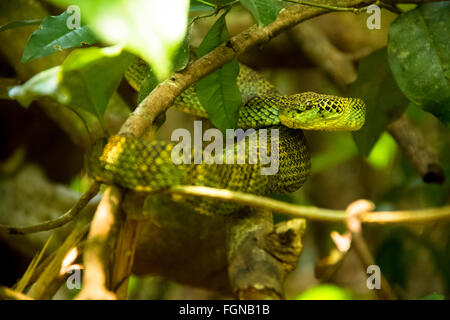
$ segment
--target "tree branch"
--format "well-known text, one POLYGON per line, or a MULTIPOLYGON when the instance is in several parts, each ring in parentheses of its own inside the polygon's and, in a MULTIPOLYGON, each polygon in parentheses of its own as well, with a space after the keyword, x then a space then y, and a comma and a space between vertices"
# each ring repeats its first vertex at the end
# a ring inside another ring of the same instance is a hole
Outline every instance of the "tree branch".
POLYGON ((291 34, 296 42, 301 48, 304 53, 318 66, 320 67, 331 76, 336 83, 342 87, 344 87, 354 81, 357 77, 357 72, 354 66, 352 56, 342 52, 336 48, 322 31, 309 21, 308 21, 292 30, 291 34))
POLYGON ((121 216, 120 203, 122 196, 121 190, 117 187, 111 185, 105 192, 94 216, 90 229, 83 256, 83 261, 85 269, 82 292, 75 298, 80 300, 89 299, 116 299, 115 295, 108 289, 110 286, 110 264, 117 237, 119 231, 118 227, 122 218, 121 216))
POLYGON ((22 235, 46 231, 60 227, 66 224, 74 219, 98 193, 101 185, 101 183, 96 181, 91 184, 89 189, 84 193, 73 207, 67 212, 58 218, 34 225, 30 226, 23 227, 19 226, 14 226, 0 225, 0 232, 5 232, 11 234, 18 235, 22 235))
POLYGON ((274 227, 272 213, 267 210, 255 210, 250 208, 237 213, 227 219, 228 273, 232 289, 235 296, 240 299, 284 299, 283 283, 288 273, 296 268, 299 257, 303 249, 301 239, 306 226, 305 219, 293 219, 274 227))
MULTIPOLYGON (((346 224, 351 236, 352 246, 355 250, 362 264, 365 272, 369 266, 377 264, 363 236, 360 217, 364 216, 368 212, 373 210, 375 206, 372 202, 365 200, 357 200, 349 205, 346 210, 347 212, 347 219, 346 224)), ((381 273, 381 287, 375 291, 380 299, 387 299, 392 300, 396 298, 387 279, 381 273)))
POLYGON ((115 250, 112 273, 111 286, 112 290, 116 293, 117 299, 125 300, 128 296, 128 279, 131 274, 131 272, 134 260, 137 242, 140 233, 141 221, 134 220, 127 216, 126 219, 120 229, 120 232, 117 240, 117 244, 115 250))
POLYGON ((406 114, 388 125, 388 131, 396 141, 405 154, 409 159, 425 183, 433 183, 442 184, 445 180, 445 173, 437 155, 431 149, 425 139, 421 131, 410 121, 406 114))
POLYGON ((285 0, 283 1, 301 5, 313 7, 325 9, 330 11, 351 12, 353 13, 357 13, 361 10, 355 8, 341 7, 331 5, 327 4, 317 3, 308 1, 296 0, 285 0))
MULTIPOLYGON (((164 193, 168 193, 199 196, 225 200, 230 201, 251 207, 268 209, 278 213, 300 218, 330 222, 346 222, 347 216, 346 211, 342 210, 334 210, 295 205, 272 199, 265 197, 234 191, 198 186, 185 186, 179 185, 160 191, 164 193)), ((442 206, 444 207, 416 210, 394 211, 388 211, 368 212, 361 216, 361 222, 381 224, 388 223, 417 223, 434 222, 439 220, 450 219, 450 206, 442 206)))

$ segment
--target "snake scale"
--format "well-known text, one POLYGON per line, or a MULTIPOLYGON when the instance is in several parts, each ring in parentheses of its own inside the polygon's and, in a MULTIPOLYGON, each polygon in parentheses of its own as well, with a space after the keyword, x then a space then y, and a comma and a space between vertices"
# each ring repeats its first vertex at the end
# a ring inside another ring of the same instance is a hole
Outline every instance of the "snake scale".
MULTIPOLYGON (((256 135, 259 139, 266 138, 260 129, 279 129, 277 138, 268 134, 264 152, 270 155, 272 143, 278 144, 279 158, 279 171, 272 175, 262 175, 260 170, 263 165, 259 162, 251 165, 248 160, 251 152, 261 153, 261 147, 252 152, 246 144, 245 158, 239 165, 237 151, 234 155, 235 160, 233 164, 204 163, 198 164, 175 164, 171 159, 171 153, 175 144, 162 141, 142 142, 135 138, 116 135, 94 144, 86 158, 86 163, 89 174, 96 179, 106 183, 114 183, 136 191, 150 192, 175 185, 185 184, 218 188, 260 195, 293 192, 302 186, 310 171, 310 155, 307 142, 301 129, 325 130, 330 131, 343 130, 347 131, 358 130, 365 122, 365 106, 363 100, 319 94, 311 92, 290 95, 280 95, 273 85, 256 72, 241 64, 237 81, 242 97, 243 102, 239 112, 238 127, 244 129, 255 129, 249 136, 256 135)), ((184 196, 180 199, 184 206, 203 214, 228 214, 238 210, 241 205, 213 199, 184 196)), ((176 99, 174 108, 204 118, 209 117, 195 93, 195 87, 191 86, 176 99)), ((140 59, 136 59, 127 71, 125 77, 134 89, 138 91, 149 67, 140 59)), ((235 144, 246 143, 245 139, 235 144)))

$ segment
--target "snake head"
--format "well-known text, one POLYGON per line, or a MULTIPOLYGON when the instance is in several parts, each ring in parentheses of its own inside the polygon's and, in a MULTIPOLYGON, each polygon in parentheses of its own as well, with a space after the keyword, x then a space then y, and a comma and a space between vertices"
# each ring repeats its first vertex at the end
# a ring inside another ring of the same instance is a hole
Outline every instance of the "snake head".
POLYGON ((334 131, 355 131, 360 129, 364 123, 365 119, 365 105, 362 100, 355 98, 346 98, 309 92, 298 94, 285 97, 279 105, 279 118, 282 124, 288 127, 295 129, 334 131))

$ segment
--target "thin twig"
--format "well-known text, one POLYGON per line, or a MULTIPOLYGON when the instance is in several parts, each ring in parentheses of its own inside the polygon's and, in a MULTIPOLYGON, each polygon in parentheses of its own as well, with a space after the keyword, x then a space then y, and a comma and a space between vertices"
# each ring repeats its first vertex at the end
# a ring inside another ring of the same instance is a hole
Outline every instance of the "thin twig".
POLYGON ((403 116, 388 125, 388 131, 396 141, 402 150, 409 159, 425 183, 433 183, 442 184, 445 180, 445 173, 438 156, 430 147, 423 134, 409 119, 405 113, 403 116))
POLYGON ((32 277, 36 274, 36 270, 41 261, 42 258, 52 240, 54 234, 51 234, 38 254, 36 255, 28 266, 26 271, 25 271, 23 275, 17 283, 15 284, 14 289, 18 291, 19 292, 24 292, 27 287, 31 281, 32 277))
POLYGON ((326 4, 317 3, 308 1, 296 0, 283 0, 283 1, 291 3, 313 7, 315 7, 325 9, 332 11, 349 12, 356 13, 360 13, 361 9, 345 7, 339 7, 326 4))
POLYGON ((208 1, 201 0, 197 0, 198 2, 210 7, 215 8, 216 8, 216 5, 212 3, 206 2, 208 1))
MULTIPOLYGON (((335 210, 306 206, 301 206, 287 203, 265 197, 234 191, 198 186, 177 185, 160 191, 160 192, 177 194, 190 195, 220 199, 258 208, 265 208, 281 214, 285 214, 295 217, 330 222, 346 222, 347 215, 345 210, 335 210)), ((442 207, 417 210, 393 211, 387 211, 369 212, 361 216, 361 222, 366 223, 382 224, 389 223, 417 223, 434 222, 439 220, 450 219, 450 206, 444 206, 442 207)))
POLYGON ((320 67, 332 77, 339 86, 344 87, 354 81, 357 77, 357 72, 354 66, 351 55, 345 53, 339 50, 318 27, 313 24, 312 21, 307 21, 291 31, 293 38, 303 51, 316 65, 320 67))
POLYGON ((205 18, 211 17, 212 16, 217 15, 218 11, 213 11, 213 12, 208 14, 200 15, 193 17, 189 23, 188 22, 188 27, 192 25, 192 24, 198 20, 205 18))
POLYGON ((386 3, 382 1, 377 1, 376 4, 377 5, 396 14, 398 14, 398 15, 402 13, 402 10, 401 10, 393 4, 386 3))
POLYGON ((96 181, 92 183, 88 190, 81 197, 75 205, 67 212, 58 218, 34 225, 30 226, 23 227, 19 226, 14 226, 0 225, 0 232, 5 232, 11 234, 22 235, 44 231, 46 231, 60 227, 64 225, 73 220, 99 191, 101 183, 96 181))
MULTIPOLYGON (((371 202, 366 200, 359 200, 350 204, 347 208, 347 218, 346 225, 351 234, 352 246, 355 250, 364 268, 365 272, 369 266, 375 265, 375 260, 362 234, 362 230, 360 217, 361 217, 374 209, 375 205, 371 202)), ((396 298, 387 279, 381 274, 380 288, 375 291, 380 299, 387 299, 392 300, 396 298)))

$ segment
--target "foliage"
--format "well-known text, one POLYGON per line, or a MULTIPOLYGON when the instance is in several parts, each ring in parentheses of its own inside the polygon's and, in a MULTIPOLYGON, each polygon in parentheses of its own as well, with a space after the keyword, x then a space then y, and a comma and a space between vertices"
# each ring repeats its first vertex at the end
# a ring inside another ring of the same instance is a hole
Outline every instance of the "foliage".
POLYGON ((14 87, 9 92, 10 96, 18 100, 22 105, 26 107, 35 99, 40 96, 49 96, 54 98, 59 102, 63 104, 68 104, 75 108, 83 109, 93 114, 101 121, 105 110, 109 100, 119 84, 125 70, 131 61, 132 56, 116 47, 102 48, 93 47, 93 48, 74 50, 67 58, 62 65, 37 74, 23 85, 14 87))
POLYGON ((58 16, 51 16, 44 19, 37 30, 34 31, 25 47, 21 61, 24 63, 38 58, 47 56, 54 53, 65 49, 82 46, 84 44, 90 45, 96 43, 98 40, 88 27, 84 26, 79 28, 70 29, 66 26, 70 15, 66 12, 65 12, 58 16))
MULTIPOLYGON (((200 101, 207 111, 210 120, 216 127, 224 131, 228 128, 235 128, 237 125, 238 113, 241 102, 241 95, 236 82, 237 77, 239 73, 239 66, 237 61, 232 61, 196 83, 196 89, 198 97, 200 101)), ((199 57, 203 56, 216 47, 230 38, 225 23, 225 14, 223 14, 211 28, 203 40, 198 50, 199 57)))
MULTIPOLYGON (((365 99, 367 106, 366 126, 354 134, 355 141, 362 155, 368 156, 375 143, 388 124, 402 114, 408 104, 407 99, 437 116, 446 124, 450 118, 449 45, 450 7, 449 3, 428 3, 401 14, 393 24, 390 33, 388 49, 373 54, 361 61, 358 80, 352 85, 352 94, 365 99)), ((72 3, 80 6, 83 19, 89 24, 77 29, 69 30, 65 22, 69 15, 66 11, 59 16, 45 18, 41 23, 40 28, 33 33, 28 42, 22 58, 23 63, 61 50, 97 42, 97 37, 111 43, 125 43, 125 47, 148 61, 152 69, 143 83, 138 102, 142 101, 162 79, 166 78, 171 70, 181 70, 187 65, 189 58, 189 33, 185 32, 186 28, 183 16, 187 16, 187 7, 179 3, 172 5, 179 10, 171 10, 167 19, 151 19, 143 14, 165 15, 166 7, 154 6, 151 1, 144 4, 139 1, 99 1, 94 5, 89 0, 72 3), (180 20, 180 25, 168 27, 163 23, 180 20), (97 36, 92 35, 91 28, 96 32, 97 36)), ((198 82, 196 86, 199 96, 214 125, 221 129, 235 128, 240 104, 240 95, 236 85, 238 66, 236 62, 231 62, 198 82)), ((248 9, 260 26, 266 25, 274 20, 282 6, 282 2, 275 0, 245 0, 240 3, 248 9)), ((226 10, 211 28, 199 49, 199 57, 227 41, 229 37, 225 22, 226 10)), ((227 9, 232 5, 236 5, 236 1, 192 1, 189 10, 195 12, 227 9)), ((40 89, 29 89, 41 85, 40 81, 48 81, 52 71, 34 79, 27 87, 28 93, 50 95, 40 89)), ((70 103, 67 96, 76 96, 76 91, 70 94, 70 90, 62 94, 54 92, 50 94, 61 102, 70 103)), ((17 21, 2 27, 7 29, 38 23, 35 21, 17 21)), ((104 107, 93 107, 92 100, 86 108, 101 119, 104 107)), ((113 87, 118 79, 105 77, 104 81, 111 81, 105 87, 113 87)), ((16 92, 14 97, 22 96, 21 100, 25 105, 29 100, 16 92)), ((72 107, 78 107, 76 102, 72 107)))
POLYGON ((366 121, 364 126, 360 130, 353 133, 355 141, 360 151, 363 155, 368 156, 372 148, 388 124, 400 116, 406 108, 408 102, 398 87, 393 77, 387 61, 386 49, 381 49, 371 54, 367 57, 361 60, 357 80, 352 86, 352 94, 362 99, 366 104, 366 121))
POLYGON ((450 45, 449 37, 450 31, 450 3, 438 2, 424 4, 402 14, 394 21, 390 29, 387 50, 383 49, 365 58, 360 62, 359 75, 357 80, 352 86, 352 93, 365 101, 367 106, 366 123, 362 129, 353 134, 358 148, 363 155, 368 156, 375 143, 388 124, 400 116, 410 103, 415 104, 432 113, 444 123, 448 125, 450 117, 450 45))
POLYGON ((432 113, 448 126, 450 125, 450 43, 449 39, 450 31, 450 2, 437 2, 421 5, 416 9, 400 15, 393 23, 390 29, 388 49, 389 63, 398 85, 411 102, 432 113))
POLYGON ((241 2, 243 6, 247 8, 251 13, 254 18, 260 26, 264 26, 269 24, 273 22, 276 18, 284 3, 280 0, 242 0, 241 2))
POLYGON ((164 1, 152 0, 100 0, 96 1, 86 0, 54 0, 55 4, 76 5, 80 7, 82 19, 86 21, 95 33, 103 40, 111 44, 123 44, 125 48, 140 56, 150 64, 160 80, 168 77, 172 68, 172 58, 183 40, 187 24, 187 18, 188 0, 168 0, 164 1))

